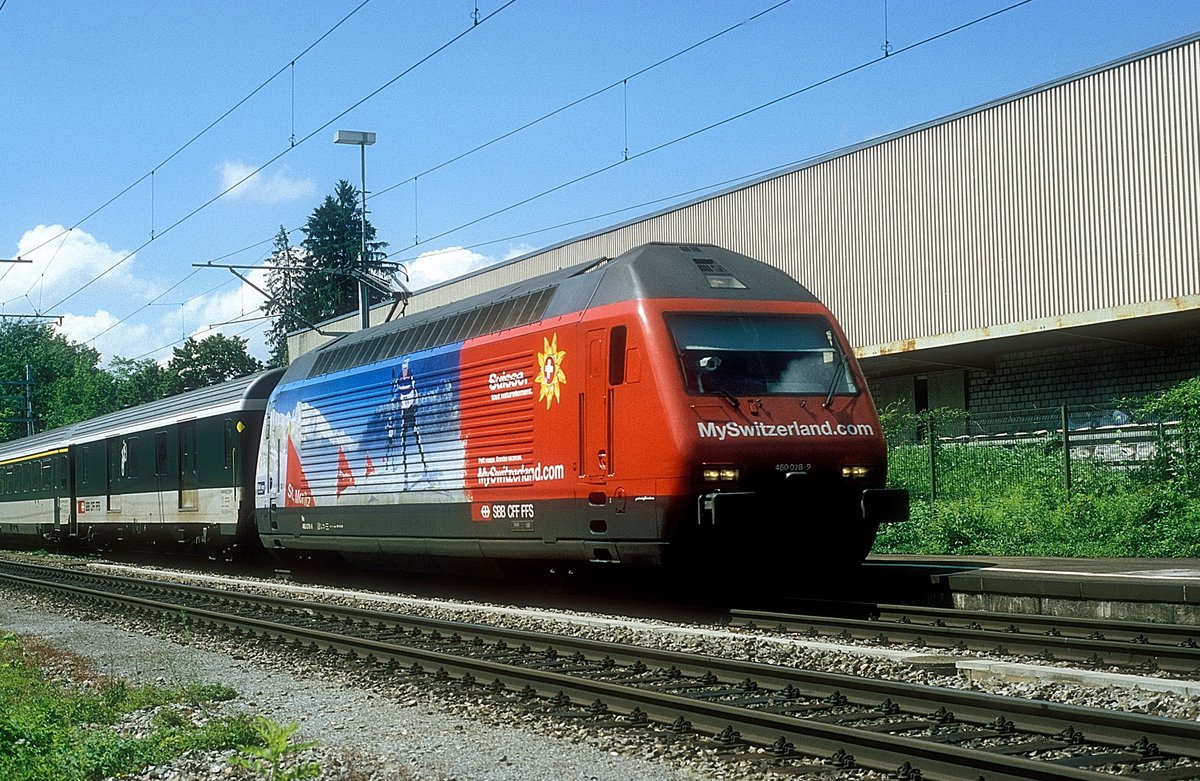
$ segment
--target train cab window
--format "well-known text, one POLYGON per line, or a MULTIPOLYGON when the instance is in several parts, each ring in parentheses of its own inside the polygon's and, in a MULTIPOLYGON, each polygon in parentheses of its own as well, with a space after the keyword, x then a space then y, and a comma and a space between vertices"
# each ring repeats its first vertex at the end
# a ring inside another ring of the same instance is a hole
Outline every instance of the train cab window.
POLYGON ((849 358, 837 341, 828 321, 818 316, 788 315, 678 314, 667 317, 689 392, 722 395, 855 395, 860 391, 847 365, 849 358))

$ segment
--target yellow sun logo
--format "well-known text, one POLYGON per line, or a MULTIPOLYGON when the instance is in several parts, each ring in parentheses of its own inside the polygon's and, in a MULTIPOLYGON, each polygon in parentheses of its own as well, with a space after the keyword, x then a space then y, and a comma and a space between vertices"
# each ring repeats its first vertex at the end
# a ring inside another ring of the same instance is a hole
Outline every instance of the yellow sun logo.
POLYGON ((567 381, 561 366, 565 357, 565 351, 559 351, 557 344, 557 333, 550 339, 543 338, 544 346, 544 352, 538 352, 538 382, 541 386, 538 402, 545 400, 547 410, 551 405, 551 401, 561 401, 560 392, 560 385, 565 385, 567 381))

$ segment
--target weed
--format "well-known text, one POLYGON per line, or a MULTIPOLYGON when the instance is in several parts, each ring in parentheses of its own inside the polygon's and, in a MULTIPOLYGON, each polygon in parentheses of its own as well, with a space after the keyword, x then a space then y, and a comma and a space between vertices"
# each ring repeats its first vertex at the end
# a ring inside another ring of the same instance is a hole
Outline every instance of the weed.
POLYGON ((199 725, 164 706, 177 701, 199 705, 231 694, 227 687, 209 685, 182 687, 140 686, 96 673, 87 659, 71 654, 66 654, 39 640, 6 634, 0 640, 0 777, 9 781, 31 781, 50 778, 74 781, 134 773, 149 765, 163 763, 188 750, 230 749, 259 739, 248 717, 216 718, 199 725), (123 735, 118 726, 131 712, 159 707, 147 735, 123 735))
POLYGON ((287 766, 288 756, 316 746, 317 742, 292 743, 291 736, 299 728, 296 722, 284 725, 262 717, 255 717, 250 724, 261 744, 241 746, 238 750, 249 756, 236 756, 230 759, 231 763, 249 770, 261 778, 271 781, 293 781, 316 777, 321 771, 321 764, 314 761, 287 766))

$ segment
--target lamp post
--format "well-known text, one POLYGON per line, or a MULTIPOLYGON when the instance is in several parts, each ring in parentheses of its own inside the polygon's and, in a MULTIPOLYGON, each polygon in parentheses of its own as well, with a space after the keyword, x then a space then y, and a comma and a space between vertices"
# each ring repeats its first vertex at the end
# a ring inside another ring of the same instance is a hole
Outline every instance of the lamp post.
POLYGON ((367 270, 366 216, 365 153, 366 146, 373 145, 376 140, 376 134, 372 132, 339 130, 335 132, 334 142, 341 144, 358 145, 360 149, 362 210, 361 217, 360 274, 358 281, 360 328, 365 329, 369 327, 369 292, 364 277, 367 270))

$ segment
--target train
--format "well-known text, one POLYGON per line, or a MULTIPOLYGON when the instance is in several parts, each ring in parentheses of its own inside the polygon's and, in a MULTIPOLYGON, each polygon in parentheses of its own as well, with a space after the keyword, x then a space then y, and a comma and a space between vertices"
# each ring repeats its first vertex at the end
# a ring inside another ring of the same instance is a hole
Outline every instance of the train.
POLYGON ((887 451, 878 412, 845 335, 830 310, 802 284, 774 266, 712 244, 651 242, 612 258, 597 259, 341 336, 299 357, 287 366, 0 445, 0 543, 86 548, 200 549, 213 558, 244 554, 290 560, 333 557, 352 566, 427 572, 505 573, 517 568, 615 566, 631 570, 762 573, 767 568, 826 570, 857 566, 868 554, 881 524, 908 518, 908 492, 887 486, 887 451))

